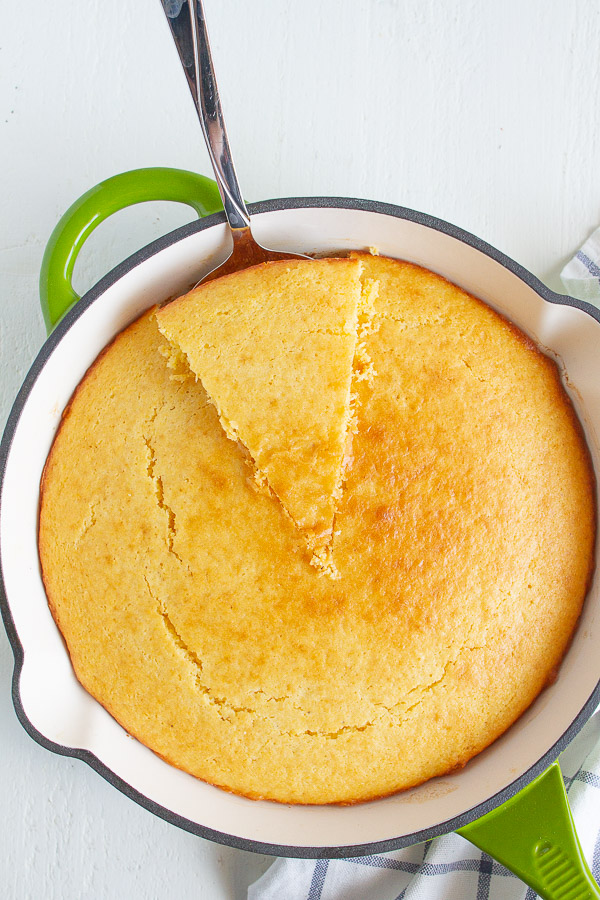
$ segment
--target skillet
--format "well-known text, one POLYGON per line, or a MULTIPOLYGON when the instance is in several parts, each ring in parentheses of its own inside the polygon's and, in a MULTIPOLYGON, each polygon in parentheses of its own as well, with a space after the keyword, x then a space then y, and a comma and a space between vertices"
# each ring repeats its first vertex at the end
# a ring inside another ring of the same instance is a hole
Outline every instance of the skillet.
MULTIPOLYGON (((397 849, 455 829, 510 868, 544 897, 600 897, 600 893, 587 868, 575 834, 556 758, 600 704, 600 584, 594 579, 578 629, 556 680, 506 734, 457 773, 394 796, 350 807, 292 807, 233 796, 174 769, 130 737, 76 682, 67 653, 47 607, 37 557, 37 514, 40 476, 62 412, 76 385, 104 346, 147 307, 185 291, 227 253, 228 232, 215 183, 193 173, 167 169, 146 169, 119 175, 93 188, 69 209, 52 234, 43 262, 40 284, 43 311, 50 335, 32 366, 13 406, 0 447, 0 606, 14 654, 13 699, 20 722, 36 741, 54 752, 82 759, 127 796, 173 824, 215 841, 263 853, 310 858, 356 856, 397 849), (147 246, 121 264, 79 299, 70 280, 77 255, 91 231, 113 211, 153 198, 190 204, 201 218, 147 246)), ((596 471, 600 471, 600 313, 590 305, 550 291, 529 272, 480 239, 452 225, 416 211, 372 201, 319 197, 267 201, 249 206, 255 233, 268 246, 313 254, 377 246, 381 253, 409 260, 441 274, 502 312, 559 361, 566 385, 584 428, 596 471)))

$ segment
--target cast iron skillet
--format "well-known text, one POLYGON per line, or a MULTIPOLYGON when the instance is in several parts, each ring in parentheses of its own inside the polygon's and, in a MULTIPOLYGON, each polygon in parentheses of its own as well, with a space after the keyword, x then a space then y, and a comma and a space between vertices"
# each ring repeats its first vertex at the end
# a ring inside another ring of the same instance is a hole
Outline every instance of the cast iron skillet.
MULTIPOLYGON (((543 897, 600 897, 575 836, 556 756, 575 736, 600 703, 600 590, 596 580, 590 592, 579 627, 556 681, 506 734, 458 773, 383 800, 346 807, 292 807, 235 797, 174 769, 129 737, 77 683, 64 646, 49 613, 40 577, 36 538, 39 478, 61 414, 76 384, 106 343, 148 306, 184 291, 226 253, 227 234, 216 185, 204 177, 176 170, 146 169, 114 177, 92 189, 69 209, 51 237, 43 262, 40 285, 43 311, 50 335, 29 372, 12 409, 0 448, 0 606, 15 658, 13 700, 19 720, 35 741, 56 753, 81 758, 130 798, 169 822, 214 841, 264 853, 301 857, 345 857, 390 850, 456 830, 510 868, 543 897), (153 198, 190 204, 202 218, 147 246, 113 270, 79 300, 70 282, 76 257, 90 232, 113 211, 153 198)), ((474 236, 422 213, 377 202, 326 197, 274 200, 250 206, 255 231, 272 245, 308 253, 377 246, 383 254, 409 259, 437 271, 499 309, 557 357, 585 430, 597 472, 599 468, 600 398, 600 313, 590 305, 551 292, 526 270, 474 236)))

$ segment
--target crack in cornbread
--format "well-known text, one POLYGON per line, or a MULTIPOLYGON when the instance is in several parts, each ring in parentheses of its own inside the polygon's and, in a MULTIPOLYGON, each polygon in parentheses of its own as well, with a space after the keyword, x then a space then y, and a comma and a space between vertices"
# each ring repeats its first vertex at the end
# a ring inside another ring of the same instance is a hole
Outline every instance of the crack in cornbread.
POLYGON ((143 576, 151 597, 155 600, 158 613, 163 620, 166 631, 170 638, 194 670, 197 688, 217 710, 220 717, 225 721, 230 721, 222 710, 226 710, 230 715, 243 712, 254 713, 253 709, 246 707, 235 707, 230 705, 225 698, 215 696, 211 690, 201 679, 203 668, 202 662, 194 651, 187 646, 173 623, 163 603, 154 596, 147 577, 143 576))
POLYGON ((76 548, 92 527, 96 524, 96 511, 97 503, 91 501, 87 514, 83 517, 79 531, 75 536, 73 543, 76 548))
POLYGON ((499 315, 438 276, 407 263, 364 256, 361 280, 379 284, 364 345, 377 377, 353 381, 355 426, 336 510, 332 556, 340 579, 320 578, 308 561, 303 537, 275 497, 257 489, 240 446, 228 439, 201 383, 190 377, 186 361, 174 359, 150 312, 118 336, 84 378, 64 416, 43 477, 40 519, 40 559, 50 607, 64 636, 79 681, 130 732, 171 763, 200 778, 242 795, 295 803, 355 802, 391 793, 460 767, 508 728, 554 676, 574 630, 591 574, 595 528, 594 479, 582 434, 555 365, 499 315))
MULTIPOLYGON (((257 709, 249 706, 239 707, 231 706, 225 698, 215 696, 210 687, 203 683, 201 678, 203 667, 201 659, 187 646, 171 620, 164 604, 153 595, 147 576, 145 581, 151 596, 156 602, 158 612, 171 639, 194 669, 198 689, 218 710, 219 716, 225 721, 232 722, 231 717, 239 713, 251 713, 255 721, 272 717, 260 715, 257 709)), ((331 732, 306 729, 299 731, 287 731, 283 733, 291 737, 306 736, 333 739, 350 732, 362 732, 380 722, 387 716, 395 727, 401 726, 407 715, 419 707, 422 701, 422 696, 409 705, 400 702, 391 708, 378 704, 384 708, 374 719, 363 724, 342 725, 335 731, 331 732)), ((417 685, 408 692, 408 696, 418 692, 422 695, 440 685, 445 679, 450 666, 456 664, 458 658, 464 651, 481 650, 483 647, 462 646, 456 658, 448 661, 441 675, 427 684, 417 685)), ((270 697, 260 690, 255 690, 252 694, 261 694, 266 697, 267 702, 280 702, 288 701, 290 697, 270 697)), ((295 704, 293 708, 306 715, 307 710, 295 704)))
POLYGON ((174 512, 164 500, 164 487, 161 475, 155 473, 156 463, 156 455, 149 439, 145 437, 143 439, 148 452, 148 463, 147 470, 148 476, 153 484, 158 506, 161 510, 165 512, 167 519, 167 546, 169 551, 181 562, 181 558, 174 549, 174 539, 176 535, 176 518, 174 512))
POLYGON ((183 356, 215 406, 227 437, 245 447, 254 465, 257 484, 277 497, 297 528, 303 532, 315 567, 332 578, 340 577, 331 559, 336 502, 340 498, 349 436, 354 428, 355 381, 374 377, 364 339, 368 329, 377 285, 361 281, 362 264, 359 260, 323 259, 317 261, 291 260, 259 266, 203 284, 157 312, 158 327, 172 345, 178 358, 183 356))

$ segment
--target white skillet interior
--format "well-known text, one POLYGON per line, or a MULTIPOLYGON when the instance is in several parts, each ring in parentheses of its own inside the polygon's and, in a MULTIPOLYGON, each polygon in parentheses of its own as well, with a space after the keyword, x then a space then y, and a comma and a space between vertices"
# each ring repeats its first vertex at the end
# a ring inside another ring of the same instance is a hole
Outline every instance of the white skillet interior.
MULTIPOLYGON (((174 769, 128 735, 76 682, 66 649, 50 615, 40 577, 37 550, 38 491, 41 472, 64 406, 89 365, 113 336, 149 306, 186 289, 207 258, 221 259, 227 243, 225 227, 217 224, 170 245, 124 274, 79 316, 50 355, 31 390, 16 427, 6 464, 3 492, 0 541, 6 595, 24 656, 19 688, 23 711, 34 729, 47 740, 64 747, 88 750, 123 782, 144 798, 191 823, 241 840, 294 848, 349 847, 389 841, 442 825, 489 800, 529 770, 558 743, 600 682, 600 592, 596 576, 578 629, 557 680, 501 739, 455 774, 386 799, 350 807, 296 807, 247 800, 223 792, 174 769)), ((548 303, 515 274, 479 250, 450 235, 410 220, 360 209, 310 208, 275 210, 254 216, 256 235, 269 246, 317 252, 376 246, 382 254, 408 259, 436 271, 491 304, 556 355, 566 375, 566 382, 585 429, 597 473, 600 469, 600 324, 578 308, 548 303)))

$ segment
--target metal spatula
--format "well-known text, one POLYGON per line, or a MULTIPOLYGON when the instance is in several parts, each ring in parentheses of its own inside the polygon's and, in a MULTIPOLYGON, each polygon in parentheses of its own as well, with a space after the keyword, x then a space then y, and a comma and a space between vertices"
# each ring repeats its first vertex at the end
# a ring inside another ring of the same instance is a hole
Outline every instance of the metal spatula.
POLYGON ((301 254, 271 250, 258 244, 252 234, 250 217, 240 191, 226 131, 210 49, 202 0, 161 0, 179 55, 196 108, 233 239, 233 249, 229 258, 206 274, 202 279, 218 277, 263 262, 297 257, 309 259, 301 254))

